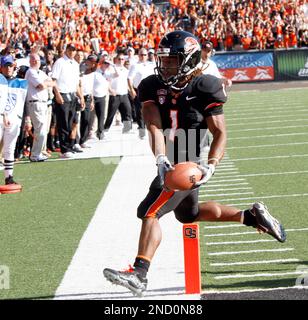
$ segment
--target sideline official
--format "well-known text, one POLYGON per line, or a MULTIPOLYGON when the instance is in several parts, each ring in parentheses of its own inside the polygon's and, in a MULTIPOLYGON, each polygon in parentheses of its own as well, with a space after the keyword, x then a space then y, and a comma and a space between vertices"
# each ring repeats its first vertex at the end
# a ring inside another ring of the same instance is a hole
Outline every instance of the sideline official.
POLYGON ((41 64, 40 58, 38 54, 30 54, 30 68, 26 71, 25 79, 28 80, 28 89, 26 102, 27 112, 31 119, 34 131, 34 136, 33 143, 31 151, 30 161, 37 162, 45 161, 49 158, 42 154, 44 143, 46 139, 48 131, 47 124, 48 126, 48 88, 54 87, 55 83, 46 73, 39 69, 41 64))
POLYGON ((57 81, 54 90, 56 102, 56 107, 57 125, 60 142, 60 147, 63 158, 70 158, 74 156, 72 150, 74 142, 70 138, 70 134, 72 130, 72 125, 76 112, 77 95, 80 99, 81 107, 84 108, 84 99, 79 86, 80 77, 79 72, 79 65, 74 59, 76 52, 76 47, 72 44, 68 44, 66 48, 64 56, 58 59, 54 64, 52 70, 52 78, 57 81))

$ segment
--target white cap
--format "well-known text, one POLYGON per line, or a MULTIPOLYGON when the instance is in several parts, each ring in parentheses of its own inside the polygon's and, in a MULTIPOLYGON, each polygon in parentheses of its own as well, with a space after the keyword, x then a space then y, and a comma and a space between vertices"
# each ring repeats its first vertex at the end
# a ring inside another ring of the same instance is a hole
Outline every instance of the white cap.
POLYGON ((104 50, 105 51, 102 51, 100 55, 102 56, 107 55, 105 56, 109 56, 108 52, 104 50))
POLYGON ((128 47, 127 51, 133 51, 131 52, 135 53, 135 49, 132 47, 128 47))

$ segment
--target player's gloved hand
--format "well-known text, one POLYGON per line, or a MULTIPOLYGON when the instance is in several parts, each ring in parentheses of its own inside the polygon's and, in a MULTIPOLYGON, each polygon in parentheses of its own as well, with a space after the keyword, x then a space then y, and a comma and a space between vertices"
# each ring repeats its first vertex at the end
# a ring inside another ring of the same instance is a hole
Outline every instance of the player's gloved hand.
POLYGON ((202 179, 201 177, 200 181, 196 182, 195 185, 197 187, 201 186, 203 184, 207 183, 209 180, 214 174, 215 170, 215 166, 212 164, 202 164, 204 165, 199 165, 198 167, 202 172, 202 179))
POLYGON ((174 168, 171 164, 167 157, 168 156, 162 155, 164 154, 159 154, 156 159, 156 163, 158 168, 158 175, 160 178, 160 185, 163 186, 164 186, 164 181, 166 172, 171 171, 169 170, 174 170, 174 168))

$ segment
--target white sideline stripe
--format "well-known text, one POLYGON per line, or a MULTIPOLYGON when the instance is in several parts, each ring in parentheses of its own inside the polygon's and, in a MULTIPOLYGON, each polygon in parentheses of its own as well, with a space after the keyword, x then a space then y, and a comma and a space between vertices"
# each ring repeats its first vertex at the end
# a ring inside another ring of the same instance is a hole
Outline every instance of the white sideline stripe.
POLYGON ((295 128, 299 128, 308 127, 308 125, 301 125, 299 126, 287 126, 281 127, 283 126, 277 127, 271 127, 253 128, 246 129, 232 130, 228 130, 229 133, 236 132, 241 132, 256 131, 273 130, 279 129, 280 130, 295 128))
MULTIPOLYGON (((293 258, 295 259, 285 259, 267 260, 248 261, 235 262, 219 263, 211 263, 210 266, 228 266, 245 265, 264 264, 278 263, 291 262, 298 262, 301 260, 293 258)), ((273 241, 275 241, 274 239, 273 241)))
POLYGON ((243 254, 255 253, 272 252, 281 252, 292 251, 295 249, 293 248, 283 248, 279 249, 269 249, 251 250, 235 251, 217 252, 207 253, 207 255, 212 256, 228 255, 243 254))
POLYGON ((220 229, 227 228, 242 227, 247 227, 244 225, 239 223, 237 224, 230 224, 215 226, 204 226, 204 229, 220 229))
MULTIPOLYGON (((293 116, 295 117, 297 115, 295 115, 290 112, 291 113, 285 114, 287 115, 283 115, 279 116, 281 115, 270 116, 254 117, 242 118, 238 117, 229 119, 228 117, 227 121, 234 121, 241 122, 243 120, 249 120, 262 119, 267 118, 265 119, 272 118, 281 118, 293 116)), ((303 110, 303 112, 307 112, 307 110, 303 110)))
MULTIPOLYGON (((103 268, 108 267, 122 270, 132 262, 136 255, 141 222, 137 218, 135 212, 140 201, 146 194, 148 189, 144 186, 149 185, 156 174, 155 160, 151 154, 142 158, 144 165, 140 166, 140 161, 132 161, 127 157, 123 157, 114 173, 90 223, 87 228, 81 240, 73 258, 55 294, 55 299, 134 299, 131 292, 126 288, 114 286, 105 279, 102 274, 103 268), (131 181, 135 181, 132 189, 131 181)), ((144 299, 165 299, 167 294, 172 295, 171 299, 185 299, 184 290, 185 290, 182 230, 181 224, 170 214, 165 217, 166 221, 161 225, 164 236, 163 240, 152 264, 148 275, 149 281, 149 286, 144 299)))
POLYGON ((212 193, 200 194, 199 197, 201 198, 211 196, 216 196, 214 197, 223 196, 232 196, 237 195, 254 194, 254 192, 242 192, 240 193, 228 193, 218 194, 212 193))
POLYGON ((242 293, 257 292, 261 292, 265 291, 267 292, 280 290, 279 291, 294 289, 303 290, 308 290, 308 287, 302 286, 288 286, 290 287, 286 287, 268 288, 251 289, 235 290, 220 290, 222 291, 214 290, 207 290, 202 292, 202 294, 213 294, 211 293, 218 294, 227 294, 242 293))
POLYGON ((237 149, 256 148, 274 147, 281 146, 289 146, 300 145, 304 145, 308 144, 308 142, 292 142, 294 143, 277 144, 258 145, 243 146, 233 147, 226 148, 228 149, 226 150, 237 149))
POLYGON ((276 242, 276 240, 266 239, 262 239, 260 240, 239 241, 235 241, 217 242, 210 242, 206 243, 207 246, 220 245, 229 245, 246 244, 262 243, 267 242, 276 242))
MULTIPOLYGON (((230 233, 212 234, 206 234, 203 236, 208 237, 212 237, 229 236, 245 235, 250 234, 257 234, 257 232, 255 231, 250 231, 246 232, 242 232, 230 233)), ((307 231, 308 231, 308 228, 300 228, 296 229, 287 229, 284 231, 289 232, 307 231)))
MULTIPOLYGON (((298 194, 280 195, 264 196, 260 196, 257 198, 263 199, 280 198, 298 197, 308 196, 308 193, 303 193, 305 194, 298 194)), ((224 202, 228 201, 245 200, 253 200, 257 197, 249 197, 245 198, 233 198, 220 200, 220 202, 224 201, 224 202)))
POLYGON ((240 190, 250 190, 253 188, 251 187, 241 187, 237 188, 230 188, 214 189, 216 188, 211 189, 201 190, 199 192, 200 194, 205 193, 207 193, 217 191, 225 191, 240 190))
POLYGON ((308 133, 306 132, 302 132, 304 133, 289 133, 283 134, 269 135, 253 136, 246 137, 242 137, 228 138, 228 140, 235 140, 248 139, 261 138, 278 137, 290 136, 307 135, 308 137, 308 133))
MULTIPOLYGON (((267 121, 255 122, 251 122, 241 123, 227 124, 227 128, 229 128, 231 126, 240 126, 242 127, 254 125, 263 125, 271 123, 277 123, 290 122, 290 119, 286 120, 277 120, 267 121)), ((297 122, 308 121, 308 118, 304 118, 302 119, 296 119, 292 120, 292 123, 297 122)))
POLYGON ((277 156, 263 157, 245 158, 242 158, 234 159, 234 161, 244 161, 261 160, 280 159, 288 158, 286 159, 306 157, 308 156, 308 154, 292 154, 290 155, 281 155, 277 156))
POLYGON ((232 279, 239 278, 246 278, 265 277, 269 277, 280 276, 295 275, 302 274, 302 271, 293 271, 295 272, 269 273, 260 273, 247 275, 245 274, 240 274, 221 276, 216 276, 213 278, 218 280, 221 279, 229 279, 234 278, 232 279))

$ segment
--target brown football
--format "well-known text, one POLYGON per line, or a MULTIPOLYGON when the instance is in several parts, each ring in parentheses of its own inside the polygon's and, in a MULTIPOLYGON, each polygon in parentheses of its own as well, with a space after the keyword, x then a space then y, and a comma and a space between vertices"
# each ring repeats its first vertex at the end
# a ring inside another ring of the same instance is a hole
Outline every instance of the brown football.
POLYGON ((181 190, 179 191, 189 190, 193 188, 196 182, 200 180, 202 176, 202 173, 197 164, 193 162, 182 162, 184 163, 179 163, 174 166, 175 169, 172 171, 168 171, 165 176, 165 187, 171 190, 176 190, 174 191, 181 190))

